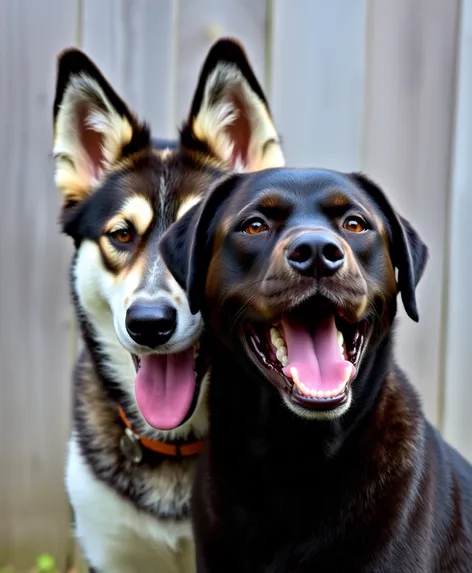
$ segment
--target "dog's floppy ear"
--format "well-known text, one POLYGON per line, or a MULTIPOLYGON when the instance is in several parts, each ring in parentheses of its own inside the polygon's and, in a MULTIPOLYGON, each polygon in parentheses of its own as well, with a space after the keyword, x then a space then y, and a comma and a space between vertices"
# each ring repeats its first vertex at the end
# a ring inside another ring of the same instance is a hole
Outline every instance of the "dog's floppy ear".
POLYGON ((72 206, 86 198, 105 174, 118 160, 151 144, 148 128, 139 122, 115 92, 99 70, 89 58, 79 50, 72 48, 61 53, 58 58, 56 90, 53 112, 54 134, 55 182, 63 195, 65 207, 72 206))
POLYGON ((419 318, 415 291, 424 271, 428 256, 428 250, 418 234, 407 220, 398 214, 392 206, 383 191, 371 180, 363 174, 352 174, 355 180, 376 202, 388 220, 392 233, 392 259, 395 266, 398 270, 398 286, 406 312, 411 319, 418 323, 419 318))
POLYGON ((232 175, 215 186, 202 202, 195 205, 174 223, 170 227, 160 240, 160 250, 165 263, 181 287, 186 290, 191 312, 195 314, 201 310, 203 299, 207 272, 210 262, 219 213, 224 204, 236 188, 243 175, 232 175))
POLYGON ((189 116, 181 131, 181 143, 184 147, 212 155, 229 169, 241 172, 254 171, 271 167, 281 167, 285 163, 278 136, 266 98, 241 45, 235 39, 225 38, 217 41, 211 48, 203 65, 189 116))

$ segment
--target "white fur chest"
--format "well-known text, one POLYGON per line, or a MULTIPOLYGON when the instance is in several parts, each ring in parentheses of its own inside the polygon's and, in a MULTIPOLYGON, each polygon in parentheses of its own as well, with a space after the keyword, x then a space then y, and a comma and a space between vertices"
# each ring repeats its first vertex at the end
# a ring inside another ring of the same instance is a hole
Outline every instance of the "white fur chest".
POLYGON ((82 457, 74 438, 70 440, 66 474, 66 484, 69 498, 74 510, 76 525, 76 534, 88 562, 101 573, 192 573, 196 570, 190 521, 160 520, 138 509, 130 502, 122 498, 108 486, 96 479, 82 457))

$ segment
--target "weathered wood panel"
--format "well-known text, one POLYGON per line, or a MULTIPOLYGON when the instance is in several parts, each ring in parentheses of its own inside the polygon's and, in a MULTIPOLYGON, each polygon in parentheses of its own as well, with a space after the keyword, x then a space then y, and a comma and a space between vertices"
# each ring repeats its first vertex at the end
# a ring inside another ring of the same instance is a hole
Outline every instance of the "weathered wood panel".
POLYGON ((323 166, 346 170, 364 168, 388 190, 398 208, 416 225, 432 250, 428 269, 419 287, 420 325, 415 325, 403 315, 398 337, 400 360, 423 395, 429 419, 443 427, 446 437, 472 460, 470 409, 472 386, 469 382, 466 345, 472 275, 467 262, 469 241, 468 212, 472 205, 468 188, 472 142, 472 6, 462 1, 461 29, 459 24, 459 0, 339 0, 328 2, 321 0, 63 0, 0 0, 0 115, 3 130, 0 139, 0 189, 4 200, 0 229, 0 468, 0 566, 10 561, 24 571, 41 551, 53 552, 62 570, 68 553, 69 513, 63 485, 64 450, 70 423, 70 375, 75 343, 67 286, 67 270, 71 251, 68 240, 60 237, 57 222, 59 199, 53 184, 50 152, 52 140, 51 112, 57 51, 77 43, 92 57, 131 107, 152 125, 155 136, 171 137, 187 112, 202 62, 211 43, 220 35, 234 35, 243 42, 257 74, 267 91, 290 165, 323 166), (457 76, 458 88, 452 194, 448 189, 457 76), (460 42, 460 67, 456 70, 457 38, 460 42))
POLYGON ((472 379, 470 366, 468 362, 470 355, 470 326, 472 319, 471 295, 472 291, 472 271, 471 260, 472 228, 470 224, 470 218, 472 211, 472 194, 471 190, 472 172, 472 3, 467 1, 462 3, 461 24, 459 38, 459 57, 457 103, 455 125, 454 157, 452 175, 451 196, 449 206, 449 248, 447 260, 448 281, 445 331, 447 335, 445 371, 446 385, 444 395, 444 433, 447 439, 472 461, 472 379))
POLYGON ((174 117, 174 70, 175 66, 174 39, 176 2, 172 0, 82 0, 81 47, 97 64, 126 103, 142 118, 150 122, 155 136, 166 137, 174 137, 176 132, 174 117))
POLYGON ((338 0, 330 2, 323 0, 274 0, 273 11, 271 90, 272 106, 278 129, 281 134, 288 164, 294 166, 319 166, 341 170, 351 170, 359 167, 361 145, 364 99, 366 32, 366 1, 338 0))
POLYGON ((434 422, 439 420, 443 347, 443 309, 446 245, 446 219, 448 198, 450 151, 454 104, 457 25, 459 5, 458 0, 397 0, 393 2, 369 0, 368 41, 368 61, 365 102, 365 128, 362 167, 374 177, 386 190, 399 210, 415 225, 430 248, 430 258, 426 272, 418 288, 420 321, 417 326, 401 312, 401 325, 397 337, 400 361, 421 392, 429 418, 434 422))
POLYGON ((197 82, 198 74, 208 50, 213 42, 220 36, 234 36, 243 43, 255 72, 264 87, 265 81, 267 6, 266 0, 180 0, 178 4, 177 29, 177 52, 176 87, 175 91, 176 105, 175 121, 179 125, 187 115, 190 108, 190 104, 197 82))
POLYGON ((0 108, 2 128, 0 135, 0 185, 2 200, 0 235, 1 294, 0 299, 0 460, 1 468, 0 491, 0 564, 13 563, 22 571, 31 566, 36 555, 47 550, 55 555, 60 567, 64 568, 69 530, 69 514, 63 482, 64 448, 69 431, 72 330, 67 274, 70 251, 68 242, 60 236, 58 223, 59 197, 53 183, 51 151, 52 147, 52 108, 57 51, 75 42, 76 24, 76 5, 74 1, 48 0, 47 4, 33 0, 17 2, 2 0, 0 4, 0 108))

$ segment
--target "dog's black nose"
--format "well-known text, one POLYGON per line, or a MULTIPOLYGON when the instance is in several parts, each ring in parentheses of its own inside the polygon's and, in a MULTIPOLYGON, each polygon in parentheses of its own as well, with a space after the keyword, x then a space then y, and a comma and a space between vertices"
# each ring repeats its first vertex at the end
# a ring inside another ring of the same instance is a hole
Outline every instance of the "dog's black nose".
POLYGON ((287 251, 287 258, 289 263, 295 270, 304 275, 311 276, 319 278, 333 275, 337 270, 341 268, 344 262, 344 252, 340 243, 331 235, 324 233, 304 233, 293 240, 287 251))
POLYGON ((130 336, 136 343, 151 348, 155 348, 165 343, 170 339, 176 328, 177 324, 177 313, 175 308, 168 303, 158 302, 141 302, 134 302, 129 308, 126 315, 126 327, 130 336))

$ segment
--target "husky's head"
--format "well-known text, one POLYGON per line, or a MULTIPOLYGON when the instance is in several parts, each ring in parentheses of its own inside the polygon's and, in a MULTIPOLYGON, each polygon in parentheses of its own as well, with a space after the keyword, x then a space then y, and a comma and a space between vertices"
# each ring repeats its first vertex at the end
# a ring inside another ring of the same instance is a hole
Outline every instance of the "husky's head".
POLYGON ((91 351, 108 396, 123 407, 137 432, 152 438, 184 437, 189 434, 202 435, 206 428, 206 381, 204 359, 199 358, 197 348, 202 329, 201 317, 190 312, 186 295, 168 271, 159 254, 158 241, 165 230, 199 200, 213 183, 230 170, 252 171, 267 167, 281 166, 284 162, 278 138, 265 97, 242 49, 236 42, 224 38, 212 47, 203 66, 189 115, 181 130, 179 141, 169 149, 152 143, 148 127, 139 121, 115 92, 99 70, 83 53, 75 49, 62 53, 59 58, 54 117, 54 153, 56 164, 55 181, 63 196, 62 221, 64 232, 73 238, 76 249, 72 270, 72 290, 83 334, 91 351))

